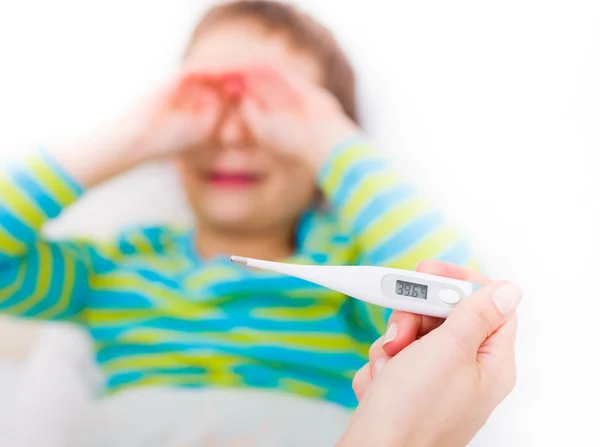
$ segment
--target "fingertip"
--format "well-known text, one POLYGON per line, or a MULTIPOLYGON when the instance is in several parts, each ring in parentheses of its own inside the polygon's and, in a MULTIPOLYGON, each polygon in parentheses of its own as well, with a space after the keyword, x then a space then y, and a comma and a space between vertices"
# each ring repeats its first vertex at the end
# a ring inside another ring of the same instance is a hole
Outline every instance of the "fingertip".
POLYGON ((383 346, 382 346, 385 353, 390 356, 394 356, 409 345, 416 340, 419 331, 420 319, 419 315, 403 312, 395 311, 390 318, 388 329, 384 337, 383 346))
POLYGON ((419 271, 435 270, 434 271, 441 269, 440 268, 446 264, 442 261, 440 261, 433 259, 423 259, 425 260, 420 260, 417 264, 416 269, 419 271))
POLYGON ((445 321, 443 326, 447 332, 447 335, 457 341, 459 346, 467 350, 475 350, 481 346, 483 342, 487 339, 499 329, 507 319, 511 312, 503 314, 494 301, 494 293, 508 283, 503 281, 496 281, 478 290, 470 296, 462 300, 453 310, 445 321))
POLYGON ((521 302, 523 295, 521 288, 512 282, 504 281, 499 281, 499 286, 494 291, 492 295, 492 299, 498 310, 501 314, 505 316, 515 311, 521 302))
POLYGON ((439 276, 452 277, 456 276, 457 272, 456 270, 459 266, 442 261, 436 260, 422 260, 418 265, 419 271, 425 273, 434 274, 439 276))
POLYGON ((398 323, 395 321, 391 321, 391 323, 389 324, 385 334, 384 335, 383 340, 383 344, 384 346, 390 342, 394 341, 398 334, 398 323))

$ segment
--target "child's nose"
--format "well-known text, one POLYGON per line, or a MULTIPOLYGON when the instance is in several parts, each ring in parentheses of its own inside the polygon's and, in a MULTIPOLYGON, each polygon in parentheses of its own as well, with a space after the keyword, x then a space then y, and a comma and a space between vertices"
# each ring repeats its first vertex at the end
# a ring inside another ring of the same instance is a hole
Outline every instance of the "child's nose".
POLYGON ((251 134, 239 110, 239 106, 231 104, 218 131, 219 132, 220 146, 224 148, 233 147, 239 148, 248 146, 251 134))

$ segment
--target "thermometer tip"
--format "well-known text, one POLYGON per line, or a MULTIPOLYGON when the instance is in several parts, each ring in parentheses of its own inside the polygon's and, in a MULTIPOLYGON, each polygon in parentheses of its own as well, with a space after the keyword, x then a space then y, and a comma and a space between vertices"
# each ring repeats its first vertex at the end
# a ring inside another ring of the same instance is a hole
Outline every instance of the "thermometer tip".
POLYGON ((234 263, 243 265, 247 265, 248 263, 248 259, 243 257, 237 256, 231 256, 230 260, 234 263))

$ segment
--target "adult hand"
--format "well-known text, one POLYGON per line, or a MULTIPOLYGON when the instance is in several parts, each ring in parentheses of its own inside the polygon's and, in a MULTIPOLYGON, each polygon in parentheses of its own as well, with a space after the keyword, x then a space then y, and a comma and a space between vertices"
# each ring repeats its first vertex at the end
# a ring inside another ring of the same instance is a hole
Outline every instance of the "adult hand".
POLYGON ((491 413, 513 388, 516 380, 514 353, 517 320, 515 312, 522 295, 518 287, 508 282, 493 282, 478 273, 459 267, 435 261, 420 263, 419 271, 477 282, 484 287, 459 303, 446 320, 424 317, 398 312, 391 316, 387 334, 376 341, 370 351, 370 362, 356 374, 353 385, 360 403, 340 446, 368 445, 426 447, 465 446, 483 425, 491 413))
POLYGON ((273 67, 251 67, 244 70, 243 75, 245 92, 241 102, 242 112, 251 130, 261 146, 278 151, 286 155, 296 157, 308 163, 314 172, 318 171, 331 149, 340 141, 358 132, 358 127, 344 112, 339 103, 332 94, 325 89, 313 84, 296 73, 273 67))

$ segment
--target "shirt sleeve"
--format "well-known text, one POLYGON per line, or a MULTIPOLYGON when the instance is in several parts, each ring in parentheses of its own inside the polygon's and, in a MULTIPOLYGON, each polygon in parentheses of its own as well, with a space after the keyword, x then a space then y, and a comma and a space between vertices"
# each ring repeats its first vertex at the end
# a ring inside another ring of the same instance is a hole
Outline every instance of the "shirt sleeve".
MULTIPOLYGON (((441 211, 426 197, 404 179, 388 160, 378 154, 361 135, 342 141, 332 152, 319 173, 318 180, 321 189, 330 204, 344 231, 356 246, 357 262, 362 265, 376 265, 409 270, 414 270, 420 260, 435 259, 475 268, 480 268, 468 240, 460 231, 446 221, 441 211)), ((352 305, 357 309, 353 316, 370 325, 377 337, 384 331, 391 311, 355 300, 352 305)))
POLYGON ((56 217, 67 207, 76 201, 83 192, 81 187, 72 179, 43 151, 38 151, 16 164, 10 165, 0 173, 0 311, 9 315, 46 319, 71 319, 77 317, 83 309, 88 286, 88 279, 90 272, 90 247, 82 242, 49 242, 40 235, 45 223, 56 217))

